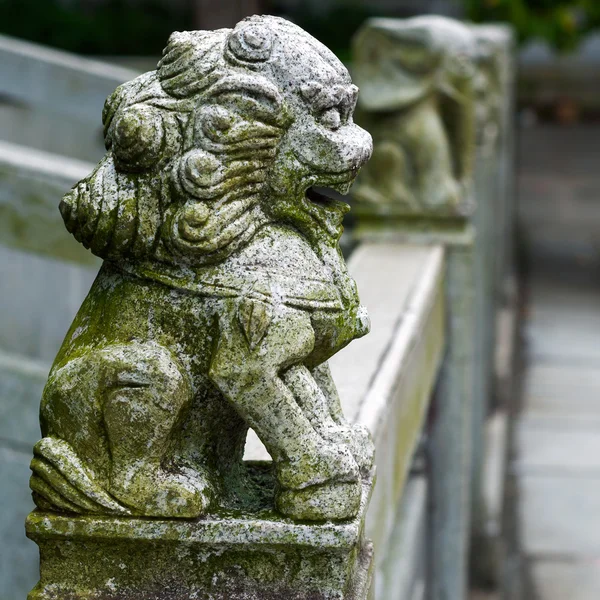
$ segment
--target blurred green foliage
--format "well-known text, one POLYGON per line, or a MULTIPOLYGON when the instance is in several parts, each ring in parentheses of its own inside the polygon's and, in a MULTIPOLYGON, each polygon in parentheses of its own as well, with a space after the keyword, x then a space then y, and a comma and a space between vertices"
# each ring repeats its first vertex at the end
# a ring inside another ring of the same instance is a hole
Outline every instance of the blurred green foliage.
POLYGON ((76 0, 69 2, 57 0, 0 0, 0 32, 9 35, 83 54, 159 55, 172 31, 188 29, 192 18, 189 12, 169 8, 167 4, 149 0, 133 5, 123 0, 112 0, 94 5, 76 0))
POLYGON ((600 0, 465 0, 467 18, 477 22, 488 21, 508 21, 515 27, 520 42, 533 38, 542 38, 559 50, 571 50, 576 48, 583 35, 589 31, 600 28, 600 0))
MULTIPOLYGON (((171 6, 163 0, 141 0, 135 3, 124 0, 106 0, 94 3, 81 0, 0 0, 0 32, 82 54, 158 55, 162 49, 170 33, 175 30, 189 29, 192 22, 191 3, 185 8, 171 6)), ((574 49, 583 35, 591 30, 600 28, 600 0, 464 0, 466 18, 476 22, 505 21, 512 23, 521 42, 536 37, 544 39, 560 50, 574 49)), ((301 2, 288 16, 314 36, 324 42, 343 60, 349 60, 349 45, 352 36, 367 17, 374 16, 408 17, 414 14, 414 3, 404 9, 402 1, 390 6, 391 14, 386 15, 374 8, 368 0, 338 0, 325 10, 315 10, 313 3, 301 2)), ((267 1, 266 12, 287 14, 276 0, 267 1)), ((425 12, 428 4, 425 0, 422 7, 425 12)))

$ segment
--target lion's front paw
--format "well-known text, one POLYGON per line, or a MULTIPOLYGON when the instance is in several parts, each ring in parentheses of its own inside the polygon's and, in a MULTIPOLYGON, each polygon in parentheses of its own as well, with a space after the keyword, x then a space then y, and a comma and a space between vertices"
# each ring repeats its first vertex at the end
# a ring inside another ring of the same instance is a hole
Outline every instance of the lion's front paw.
POLYGON ((462 189, 459 183, 451 176, 446 177, 432 178, 426 181, 421 191, 422 201, 426 206, 435 211, 450 211, 459 205, 462 199, 462 189))
POLYGON ((278 483, 283 488, 300 490, 307 487, 335 481, 340 482, 355 482, 360 479, 359 468, 349 449, 345 446, 335 446, 325 442, 317 454, 303 455, 298 459, 279 462, 276 467, 278 483))
POLYGON ((299 490, 280 490, 276 497, 276 507, 283 514, 294 519, 315 521, 348 519, 356 516, 360 508, 362 486, 360 482, 345 482, 343 483, 332 483, 312 486, 299 490))
POLYGON ((206 512, 211 500, 210 488, 200 475, 192 477, 190 473, 182 472, 172 472, 146 465, 142 466, 132 465, 126 469, 120 469, 118 473, 113 473, 111 480, 111 493, 121 501, 145 516, 183 518, 192 518, 197 517, 206 512))
POLYGON ((348 424, 344 424, 331 429, 327 434, 327 439, 335 444, 343 444, 347 446, 352 454, 362 474, 366 475, 373 467, 374 461, 375 450, 371 435, 367 428, 362 425, 357 424, 353 425, 348 424))

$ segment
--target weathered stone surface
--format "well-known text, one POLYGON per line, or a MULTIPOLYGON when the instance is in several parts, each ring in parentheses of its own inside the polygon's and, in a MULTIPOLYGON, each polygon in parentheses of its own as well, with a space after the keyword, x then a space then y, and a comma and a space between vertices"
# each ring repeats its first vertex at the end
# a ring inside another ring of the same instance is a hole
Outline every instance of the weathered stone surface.
MULTIPOLYGON (((345 193, 371 152, 371 137, 351 121, 358 90, 335 55, 295 25, 276 17, 250 17, 231 30, 173 33, 157 69, 119 87, 106 103, 103 116, 107 153, 93 172, 64 196, 60 209, 68 230, 104 263, 57 356, 43 394, 40 413, 43 438, 34 447, 31 486, 39 511, 31 515, 29 532, 42 549, 42 582, 31 598, 50 598, 67 561, 69 581, 62 597, 142 598, 201 597, 224 557, 220 548, 205 565, 201 548, 185 569, 183 540, 163 545, 170 535, 151 526, 147 530, 163 591, 140 590, 142 566, 114 589, 101 578, 120 555, 149 556, 134 534, 149 523, 142 518, 194 519, 183 527, 201 530, 213 516, 226 532, 233 514, 244 520, 247 511, 270 510, 269 522, 280 523, 281 515, 302 521, 357 520, 356 533, 336 563, 302 557, 301 543, 293 535, 272 538, 270 526, 253 538, 259 553, 272 557, 273 545, 283 547, 272 559, 284 566, 286 554, 300 554, 297 568, 324 583, 337 567, 339 582, 297 591, 297 598, 353 598, 348 575, 362 564, 361 517, 371 485, 374 447, 366 428, 346 422, 326 360, 354 339, 368 333, 369 322, 338 246, 347 204, 329 197, 323 186, 345 193), (257 480, 255 470, 242 460, 248 427, 256 432, 273 458, 272 468, 257 480), (51 526, 35 529, 34 523, 64 524, 66 534, 89 530, 93 543, 56 545, 51 526), (98 520, 115 524, 116 530, 95 531, 98 520), (172 581, 181 562, 181 579, 172 581)), ((256 573, 234 551, 224 581, 211 597, 232 597, 245 591, 244 572, 262 585, 266 576, 290 590, 304 581, 294 570, 267 569, 252 559, 256 573)), ((318 538, 319 524, 308 535, 318 538)))
POLYGON ((29 596, 30 600, 70 599, 75 598, 114 600, 228 599, 263 600, 286 598, 292 600, 365 600, 370 585, 372 565, 372 546, 363 536, 363 520, 371 489, 371 480, 363 485, 359 515, 343 523, 303 524, 280 518, 272 509, 274 482, 268 464, 254 463, 253 470, 256 484, 265 491, 262 502, 225 514, 211 514, 200 520, 127 519, 103 516, 72 516, 34 512, 27 520, 27 532, 40 546, 42 560, 41 581, 29 596))
POLYGON ((353 195, 359 213, 395 216, 462 216, 472 211, 470 195, 474 146, 476 61, 479 53, 476 39, 469 27, 447 18, 435 16, 423 16, 407 20, 389 19, 370 19, 360 30, 354 41, 355 77, 361 88, 358 120, 373 134, 375 147, 373 158, 360 177, 353 195))

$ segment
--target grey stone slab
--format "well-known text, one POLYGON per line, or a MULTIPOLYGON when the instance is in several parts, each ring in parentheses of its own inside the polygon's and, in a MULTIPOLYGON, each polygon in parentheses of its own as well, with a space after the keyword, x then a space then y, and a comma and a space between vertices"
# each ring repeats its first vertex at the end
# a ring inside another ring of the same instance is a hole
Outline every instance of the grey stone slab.
POLYGON ((593 290, 575 295, 561 294, 559 289, 555 291, 557 297, 551 297, 553 293, 551 287, 540 294, 541 298, 536 300, 528 320, 533 325, 551 325, 570 330, 578 330, 590 326, 598 328, 600 320, 600 312, 596 303, 599 291, 593 290))
POLYGON ((571 413, 576 412, 583 416, 596 416, 600 414, 600 400, 598 392, 590 388, 579 388, 575 387, 568 395, 562 395, 541 389, 527 395, 526 404, 523 414, 527 416, 539 416, 543 414, 554 415, 567 415, 571 413))
POLYGON ((526 328, 526 337, 530 347, 529 355, 535 360, 551 360, 575 364, 581 360, 600 364, 600 315, 578 315, 574 307, 570 309, 559 310, 537 311, 526 328))
POLYGON ((570 273, 565 269, 558 267, 546 275, 534 276, 528 285, 529 305, 528 318, 535 320, 536 316, 548 310, 555 310, 563 312, 570 310, 572 315, 597 317, 600 313, 600 307, 597 302, 600 291, 600 283, 583 274, 579 274, 574 270, 570 273), (577 313, 572 313, 575 308, 577 313))
POLYGON ((6 36, 0 36, 0 90, 5 95, 16 100, 50 113, 65 115, 98 124, 105 98, 120 84, 136 77, 138 72, 125 68, 80 57, 76 55, 6 36))
POLYGON ((562 416, 536 418, 532 416, 521 420, 517 427, 517 446, 518 458, 516 464, 520 472, 565 473, 570 477, 580 474, 588 474, 600 477, 600 419, 591 420, 573 418, 569 419, 562 416))
POLYGON ((523 548, 525 553, 534 556, 574 557, 579 556, 600 556, 600 477, 590 478, 571 476, 557 476, 525 475, 520 478, 520 497, 519 519, 523 535, 523 548))
POLYGON ((529 368, 525 378, 524 392, 525 402, 525 413, 541 413, 571 415, 576 413, 588 416, 596 415, 600 416, 600 366, 568 365, 552 363, 553 364, 534 364, 529 368))
POLYGON ((6 352, 19 354, 47 362, 52 361, 74 317, 87 293, 96 274, 94 268, 84 267, 0 246, 0 313, 2 317, 0 324, 0 348, 6 352))
POLYGON ((581 562, 536 561, 532 570, 534 588, 540 600, 597 600, 600 596, 600 562, 597 556, 581 562))
POLYGON ((0 446, 0 507, 0 539, 3 547, 0 553, 0 599, 5 600, 19 600, 24 599, 39 577, 39 564, 37 546, 25 537, 24 519, 33 507, 28 484, 31 455, 0 446))

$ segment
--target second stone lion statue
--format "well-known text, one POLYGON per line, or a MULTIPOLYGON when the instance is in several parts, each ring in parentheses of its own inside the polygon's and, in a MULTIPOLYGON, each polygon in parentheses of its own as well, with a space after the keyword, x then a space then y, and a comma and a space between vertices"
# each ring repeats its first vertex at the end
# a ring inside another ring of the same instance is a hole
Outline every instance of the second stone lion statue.
POLYGON ((354 38, 354 76, 361 87, 360 122, 373 134, 375 149, 373 158, 360 177, 353 195, 357 201, 357 208, 366 213, 376 212, 393 216, 464 216, 472 211, 469 195, 472 175, 475 133, 474 108, 474 84, 476 72, 477 44, 475 35, 469 26, 438 15, 425 15, 403 20, 382 18, 368 19, 354 38))
POLYGON ((373 448, 367 431, 345 421, 327 364, 328 358, 370 328, 338 246, 347 205, 322 194, 315 185, 345 193, 371 153, 371 136, 351 121, 358 93, 343 65, 326 48, 295 25, 274 17, 251 17, 230 30, 173 33, 157 69, 119 87, 107 101, 103 115, 107 153, 92 173, 64 197, 60 208, 67 227, 80 242, 105 261, 56 358, 43 395, 41 411, 42 440, 35 446, 31 482, 35 503, 43 510, 91 514, 192 518, 204 514, 236 490, 245 467, 242 458, 248 426, 256 431, 274 460, 277 509, 296 519, 342 519, 357 514, 361 495, 361 476, 372 468, 373 448))

